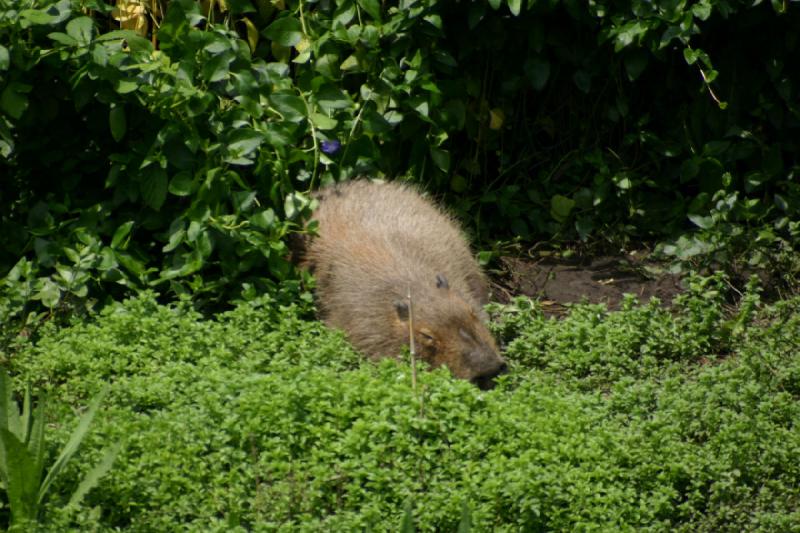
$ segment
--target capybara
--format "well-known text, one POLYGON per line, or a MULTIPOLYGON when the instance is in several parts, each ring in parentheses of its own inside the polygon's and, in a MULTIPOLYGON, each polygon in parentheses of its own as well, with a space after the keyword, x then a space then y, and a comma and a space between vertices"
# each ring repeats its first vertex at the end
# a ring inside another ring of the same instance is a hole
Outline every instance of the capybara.
POLYGON ((409 305, 407 295, 410 289, 416 354, 433 367, 446 365, 454 376, 471 381, 483 389, 492 387, 496 376, 506 371, 506 363, 499 355, 494 339, 484 323, 487 318, 482 308, 487 301, 489 292, 486 280, 470 251, 463 235, 452 218, 408 185, 370 181, 361 179, 321 189, 316 196, 319 202, 311 220, 318 221, 317 233, 306 246, 300 265, 313 272, 317 281, 317 299, 322 319, 329 325, 343 330, 355 347, 373 359, 399 356, 403 346, 409 344, 409 305))

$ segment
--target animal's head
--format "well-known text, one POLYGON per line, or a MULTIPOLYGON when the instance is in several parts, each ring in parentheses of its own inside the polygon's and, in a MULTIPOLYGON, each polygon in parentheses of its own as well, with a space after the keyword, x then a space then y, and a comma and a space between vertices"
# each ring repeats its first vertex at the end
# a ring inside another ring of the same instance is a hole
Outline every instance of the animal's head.
MULTIPOLYGON (((439 274, 431 282, 431 291, 418 301, 413 302, 413 324, 415 344, 417 356, 429 363, 433 367, 446 366, 455 377, 471 381, 483 390, 494 387, 494 378, 508 371, 506 362, 499 354, 494 338, 478 316, 476 308, 455 290, 450 289, 448 281, 443 275, 439 274)), ((407 300, 396 300, 395 306, 398 322, 408 330, 409 305, 407 300)))

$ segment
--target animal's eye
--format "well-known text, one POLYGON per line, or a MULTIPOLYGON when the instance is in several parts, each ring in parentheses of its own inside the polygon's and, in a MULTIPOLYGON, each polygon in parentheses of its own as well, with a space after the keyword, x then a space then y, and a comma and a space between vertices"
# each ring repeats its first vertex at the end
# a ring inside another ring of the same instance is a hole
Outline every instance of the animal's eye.
POLYGON ((423 345, 430 346, 434 346, 436 343, 434 336, 433 337, 432 332, 426 329, 424 329, 419 331, 420 341, 423 345))

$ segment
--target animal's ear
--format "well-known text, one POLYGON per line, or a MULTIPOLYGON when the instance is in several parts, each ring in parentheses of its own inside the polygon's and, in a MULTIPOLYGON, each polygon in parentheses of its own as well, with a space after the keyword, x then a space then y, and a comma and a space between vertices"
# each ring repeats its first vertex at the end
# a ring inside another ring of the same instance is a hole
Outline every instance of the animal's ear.
POLYGON ((449 284, 447 278, 442 274, 440 273, 436 275, 436 287, 438 288, 449 289, 449 284))
POLYGON ((408 303, 401 300, 399 300, 394 303, 395 309, 397 313, 398 318, 402 321, 407 321, 409 316, 409 310, 408 303))

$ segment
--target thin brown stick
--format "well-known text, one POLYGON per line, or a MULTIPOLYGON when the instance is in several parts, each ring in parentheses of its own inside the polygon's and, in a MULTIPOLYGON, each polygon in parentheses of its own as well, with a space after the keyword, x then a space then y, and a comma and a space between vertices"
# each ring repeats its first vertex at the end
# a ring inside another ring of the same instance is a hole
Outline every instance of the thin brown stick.
POLYGON ((409 325, 409 344, 411 361, 412 381, 412 389, 416 392, 417 382, 416 355, 413 322, 413 304, 410 286, 408 284, 407 291, 409 319, 408 321, 409 325))

